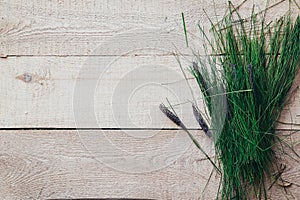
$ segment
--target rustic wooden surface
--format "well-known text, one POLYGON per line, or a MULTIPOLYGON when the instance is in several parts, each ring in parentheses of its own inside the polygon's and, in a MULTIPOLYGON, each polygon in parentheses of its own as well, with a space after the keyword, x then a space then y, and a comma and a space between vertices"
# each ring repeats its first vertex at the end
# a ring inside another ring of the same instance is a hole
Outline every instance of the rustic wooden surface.
MULTIPOLYGON (((1 115, 5 116, 0 119, 0 126, 8 128, 39 127, 70 128, 138 128, 174 128, 175 126, 161 114, 158 107, 161 102, 166 102, 166 96, 174 104, 185 102, 192 98, 191 94, 174 56, 151 57, 147 56, 131 57, 121 57, 116 60, 111 56, 90 59, 86 62, 87 57, 35 57, 14 57, 1 60, 0 65, 0 71, 3 75, 0 79, 0 86, 3 96, 0 100, 1 105, 1 115), (85 102, 86 95, 78 98, 83 102, 76 107, 77 97, 73 94, 79 91, 75 88, 79 84, 88 85, 95 81, 95 90, 90 97, 96 109, 91 110, 89 102, 85 102), (85 120, 76 124, 75 116, 80 115, 80 119, 86 116, 90 112, 94 112, 99 121, 95 124, 91 121, 85 120), (81 68, 89 72, 78 78, 81 68), (145 95, 150 89, 152 94, 145 95), (123 110, 128 108, 128 113, 123 110), (130 121, 125 119, 131 117, 130 121), (114 62, 108 65, 110 61, 114 62), (113 107, 112 103, 117 105, 113 107)), ((182 106, 178 114, 183 116, 189 127, 198 127, 191 111, 191 103, 182 106)), ((195 84, 195 80, 190 80, 191 84, 195 84)))
MULTIPOLYGON (((196 199, 200 197, 204 199, 214 199, 217 190, 219 177, 214 173, 209 184, 202 194, 202 192, 210 174, 212 167, 202 154, 197 150, 183 131, 134 131, 131 136, 121 131, 17 131, 1 131, 0 138, 0 147, 2 151, 0 155, 0 199, 44 199, 67 198, 100 198, 115 197, 165 199, 196 199), (115 152, 111 152, 111 148, 95 148, 99 138, 104 135, 112 143, 124 152, 121 160, 115 156, 115 152), (169 151, 166 146, 170 143, 174 145, 173 151, 169 151), (174 143, 174 135, 180 139, 181 143, 174 143), (134 162, 143 158, 143 162, 134 162), (140 166, 134 170, 135 165, 140 166), (154 170, 155 166, 161 166, 154 170), (144 162, 148 164, 143 166, 144 162)), ((299 199, 299 173, 300 167, 298 163, 282 154, 277 154, 285 158, 283 162, 287 167, 283 174, 284 180, 293 184, 287 188, 287 195, 281 186, 275 185, 270 192, 270 199, 286 199, 285 195, 290 199, 299 199)), ((204 149, 212 156, 211 141, 201 133, 194 131, 204 149)), ((298 141, 294 148, 299 151, 299 135, 294 134, 291 141, 298 141)))
MULTIPOLYGON (((198 128, 191 111, 190 101, 196 100, 201 108, 201 96, 196 89, 192 93, 182 74, 174 53, 180 56, 180 60, 185 70, 192 59, 192 49, 198 49, 200 54, 205 54, 201 48, 202 43, 197 26, 198 21, 208 31, 209 23, 203 10, 210 16, 223 17, 227 1, 220 1, 214 6, 213 2, 208 0, 173 1, 169 0, 132 1, 120 0, 107 1, 101 0, 0 0, 0 188, 0 199, 9 200, 21 199, 90 198, 113 198, 196 199, 200 197, 205 200, 214 199, 218 188, 219 175, 213 174, 211 181, 203 192, 212 167, 204 157, 191 143, 186 134, 181 131, 174 130, 175 126, 162 115, 158 108, 159 103, 166 102, 166 96, 173 104, 181 104, 174 107, 189 128, 198 128), (190 49, 186 47, 182 26, 181 11, 185 14, 190 49), (85 128, 78 131, 74 128, 85 128)), ((300 155, 299 134, 293 131, 300 129, 300 93, 298 87, 300 80, 299 76, 293 87, 293 93, 283 112, 278 129, 282 136, 300 155), (292 133, 289 137, 283 136, 292 133)), ((284 179, 293 184, 284 191, 280 185, 272 186, 269 199, 299 199, 300 164, 278 149, 279 161, 288 167, 283 174, 284 179)), ((270 5, 274 5, 267 13, 267 20, 273 20, 287 12, 290 8, 294 14, 299 14, 299 10, 292 1, 270 0, 270 5)), ((249 16, 254 2, 257 11, 264 10, 265 0, 249 0, 239 8, 243 16, 249 16)), ((212 142, 200 131, 194 131, 206 151, 213 156, 212 142)), ((234 0, 233 4, 238 5, 244 0, 234 0)), ((188 83, 193 86, 196 82, 189 78, 188 83)))

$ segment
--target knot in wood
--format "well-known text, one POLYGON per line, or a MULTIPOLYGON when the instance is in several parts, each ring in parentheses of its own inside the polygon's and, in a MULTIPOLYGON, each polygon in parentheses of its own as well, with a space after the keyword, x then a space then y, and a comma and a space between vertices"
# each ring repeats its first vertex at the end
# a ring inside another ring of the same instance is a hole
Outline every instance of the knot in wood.
POLYGON ((24 82, 28 83, 32 81, 32 75, 28 74, 29 73, 25 73, 23 74, 16 77, 16 78, 23 81, 24 82))

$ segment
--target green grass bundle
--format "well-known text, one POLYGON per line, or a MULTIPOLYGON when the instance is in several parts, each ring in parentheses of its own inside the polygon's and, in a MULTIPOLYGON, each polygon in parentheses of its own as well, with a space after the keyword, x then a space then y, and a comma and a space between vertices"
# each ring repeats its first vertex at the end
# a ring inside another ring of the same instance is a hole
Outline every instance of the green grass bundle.
MULTIPOLYGON (((217 157, 220 164, 219 168, 211 161, 221 174, 222 189, 220 195, 221 199, 248 199, 254 197, 258 199, 267 199, 267 191, 266 180, 272 177, 272 171, 276 166, 276 159, 273 148, 278 137, 275 132, 277 122, 292 84, 298 71, 300 62, 300 18, 293 20, 289 17, 284 17, 272 23, 265 24, 264 19, 258 20, 258 15, 252 14, 251 20, 244 20, 236 13, 232 12, 218 24, 212 24, 213 39, 209 39, 200 26, 200 30, 212 51, 212 55, 205 60, 195 54, 195 60, 190 69, 197 81, 203 95, 209 116, 209 123, 204 117, 195 105, 193 105, 194 113, 199 124, 207 135, 213 138, 217 157)), ((197 141, 189 134, 199 149, 203 152, 197 141)), ((180 121, 179 125, 187 131, 180 121)))
POLYGON ((253 30, 246 32, 243 22, 235 28, 232 24, 232 15, 225 23, 226 27, 225 31, 220 33, 215 29, 217 49, 218 53, 223 55, 220 59, 223 71, 224 84, 228 93, 226 97, 228 106, 226 119, 222 130, 218 134, 218 138, 215 142, 216 151, 222 164, 223 191, 222 196, 225 199, 230 199, 234 197, 238 199, 246 199, 246 194, 253 191, 261 198, 262 196, 266 199, 266 194, 265 179, 270 176, 270 170, 275 160, 273 149, 274 142, 276 137, 275 132, 275 127, 289 90, 298 71, 300 54, 300 21, 299 16, 293 26, 290 18, 284 18, 274 23, 272 27, 265 28, 265 24, 261 24, 261 29, 256 30, 256 25, 253 18, 253 30), (232 93, 230 92, 251 89, 251 92, 246 92, 232 93))

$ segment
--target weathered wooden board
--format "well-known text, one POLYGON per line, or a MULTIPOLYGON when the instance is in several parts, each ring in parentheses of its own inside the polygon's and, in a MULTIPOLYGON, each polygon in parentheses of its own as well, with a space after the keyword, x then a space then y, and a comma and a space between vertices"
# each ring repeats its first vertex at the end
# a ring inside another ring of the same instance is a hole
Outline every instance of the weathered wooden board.
MULTIPOLYGON (((129 48, 133 49, 137 48, 141 45, 152 48, 156 47, 174 51, 174 45, 182 50, 185 48, 181 17, 181 12, 193 13, 193 15, 199 16, 204 2, 194 1, 185 2, 168 0, 159 2, 155 1, 97 1, 93 0, 85 1, 73 1, 69 0, 61 1, 49 1, 45 0, 39 1, 0 1, 0 12, 2 17, 1 24, 1 54, 4 55, 106 55, 119 55, 124 53, 123 50, 129 48), (95 51, 98 46, 108 42, 107 49, 95 51)), ((212 6, 212 2, 206 6, 212 6)))
MULTIPOLYGON (((187 101, 193 101, 193 97, 180 69, 179 65, 174 56, 166 56, 162 57, 150 56, 137 57, 133 55, 129 57, 52 57, 14 57, 0 60, 0 86, 1 90, 0 107, 0 127, 13 128, 20 127, 87 128, 170 128, 175 126, 165 118, 159 110, 159 104, 169 98, 171 103, 184 105, 176 107, 179 115, 182 116, 188 127, 198 127, 191 111, 191 104, 187 101)), ((201 103, 199 92, 196 92, 195 97, 201 103)), ((188 67, 187 60, 182 60, 183 66, 188 67)), ((190 84, 195 84, 194 79, 190 84)))
MULTIPOLYGON (((199 38, 200 34, 197 28, 198 23, 208 31, 210 24, 203 10, 213 19, 223 17, 226 10, 228 0, 216 1, 216 5, 212 0, 171 1, 173 0, 145 1, 125 1, 116 0, 112 1, 80 0, 56 0, 52 1, 44 0, 37 1, 7 0, 0 0, 0 55, 3 57, 7 56, 36 55, 80 56, 85 55, 124 55, 128 49, 153 48, 162 49, 166 52, 153 52, 156 54, 163 55, 177 48, 182 53, 191 53, 185 46, 185 42, 182 25, 181 12, 185 13, 185 18, 191 47, 193 47, 202 52, 202 42, 199 38), (101 45, 106 47, 99 49, 101 45)), ((288 11, 289 7, 293 11, 297 12, 298 8, 291 1, 271 0, 269 6, 276 5, 269 9, 267 15, 272 20, 276 19, 288 11)), ((256 12, 263 11, 266 6, 266 2, 259 0, 249 0, 240 7, 240 13, 244 16, 249 16, 254 3, 256 12)), ((240 5, 243 0, 235 0, 231 2, 237 6, 240 5)), ((137 54, 144 54, 142 51, 137 54)))
MULTIPOLYGON (((201 197, 206 200, 214 199, 217 191, 219 176, 214 174, 206 190, 202 193, 212 168, 208 160, 197 150, 183 131, 134 131, 128 132, 120 131, 24 131, 0 131, 0 198, 5 200, 30 199, 77 198, 93 198, 116 197, 164 199, 197 199, 201 197), (116 155, 118 151, 122 153, 122 158, 116 155)), ((299 189, 300 165, 282 154, 282 161, 287 167, 283 174, 283 178, 293 184, 287 188, 287 195, 280 186, 275 184, 270 192, 270 199, 284 199, 286 194, 291 200, 299 197, 299 189)), ((193 132, 208 155, 213 156, 211 141, 201 133, 193 132)), ((293 146, 299 154, 299 137, 294 134, 293 140, 298 139, 298 143, 293 146)))
MULTIPOLYGON (((26 199, 76 198, 93 198, 115 197, 167 199, 195 199, 200 195, 212 168, 202 154, 196 150, 184 132, 168 131, 140 131, 128 133, 120 131, 87 131, 81 132, 69 131, 2 131, 0 135, 0 147, 1 151, 0 174, 0 197, 7 200, 26 199), (112 150, 113 146, 123 153, 122 159, 116 155, 116 150, 112 150), (105 142, 98 140, 101 136, 105 138, 105 142), (94 145, 99 142, 98 149, 94 145)), ((212 149, 208 139, 200 137, 207 150, 212 149)), ((214 177, 210 187, 217 187, 216 180, 214 177)), ((208 192, 205 196, 210 198, 216 194, 208 192)))
MULTIPOLYGON (((174 56, 143 56, 135 57, 133 52, 132 56, 120 57, 111 56, 101 57, 11 57, 0 61, 0 86, 1 90, 0 107, 0 128, 33 128, 37 127, 50 128, 176 128, 160 111, 158 107, 161 102, 167 103, 166 98, 173 104, 182 104, 174 107, 188 128, 199 128, 193 116, 190 102, 195 98, 200 107, 202 102, 200 93, 194 79, 190 79, 189 82, 193 89, 192 93, 182 74, 179 65, 174 56)), ((299 115, 300 95, 299 90, 292 90, 293 92, 280 121, 287 123, 300 123, 299 115)), ((181 58, 183 67, 188 68, 191 57, 181 58)), ((297 128, 297 126, 281 125, 281 128, 297 128)), ((296 80, 294 88, 298 88, 300 81, 296 80)), ((186 69, 186 74, 191 78, 190 74, 186 69)))

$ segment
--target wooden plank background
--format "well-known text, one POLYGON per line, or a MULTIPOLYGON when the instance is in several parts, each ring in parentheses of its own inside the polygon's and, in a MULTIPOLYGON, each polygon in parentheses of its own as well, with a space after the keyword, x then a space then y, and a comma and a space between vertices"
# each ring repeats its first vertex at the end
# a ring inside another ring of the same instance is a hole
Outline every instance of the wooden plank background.
MULTIPOLYGON (((191 50, 196 50, 203 56, 202 42, 197 29, 198 22, 208 31, 209 25, 204 9, 209 16, 220 18, 224 15, 227 1, 219 1, 215 4, 208 0, 175 1, 169 0, 109 0, 0 0, 0 160, 0 199, 5 199, 106 198, 195 199, 214 200, 218 187, 219 175, 213 174, 210 183, 206 186, 212 167, 202 154, 195 148, 184 132, 176 130, 175 126, 162 115, 158 108, 159 103, 166 102, 166 96, 173 104, 178 104, 175 109, 189 128, 199 129, 192 115, 190 101, 196 100, 201 107, 201 95, 197 89, 192 89, 195 82, 187 71, 188 85, 185 80, 174 53, 178 55, 185 70, 193 59, 191 50), (181 18, 181 12, 185 13, 190 48, 186 47, 181 18)), ((298 89, 300 82, 299 75, 293 87, 293 91, 280 120, 278 133, 300 154, 299 136, 298 132, 300 121, 300 93, 298 89)), ((280 162, 288 166, 282 177, 293 184, 284 191, 282 187, 275 185, 270 190, 270 199, 299 199, 300 164, 279 150, 278 155, 280 162)), ((268 5, 274 5, 267 13, 267 19, 272 20, 284 14, 290 9, 294 15, 300 13, 294 2, 286 0, 270 0, 268 5)), ((266 2, 261 0, 249 0, 242 4, 240 11, 243 16, 249 16, 254 3, 256 11, 264 10, 266 2)), ((213 156, 213 143, 198 130, 193 132, 209 155, 213 156)), ((244 0, 234 0, 234 5, 240 5, 244 0)))

